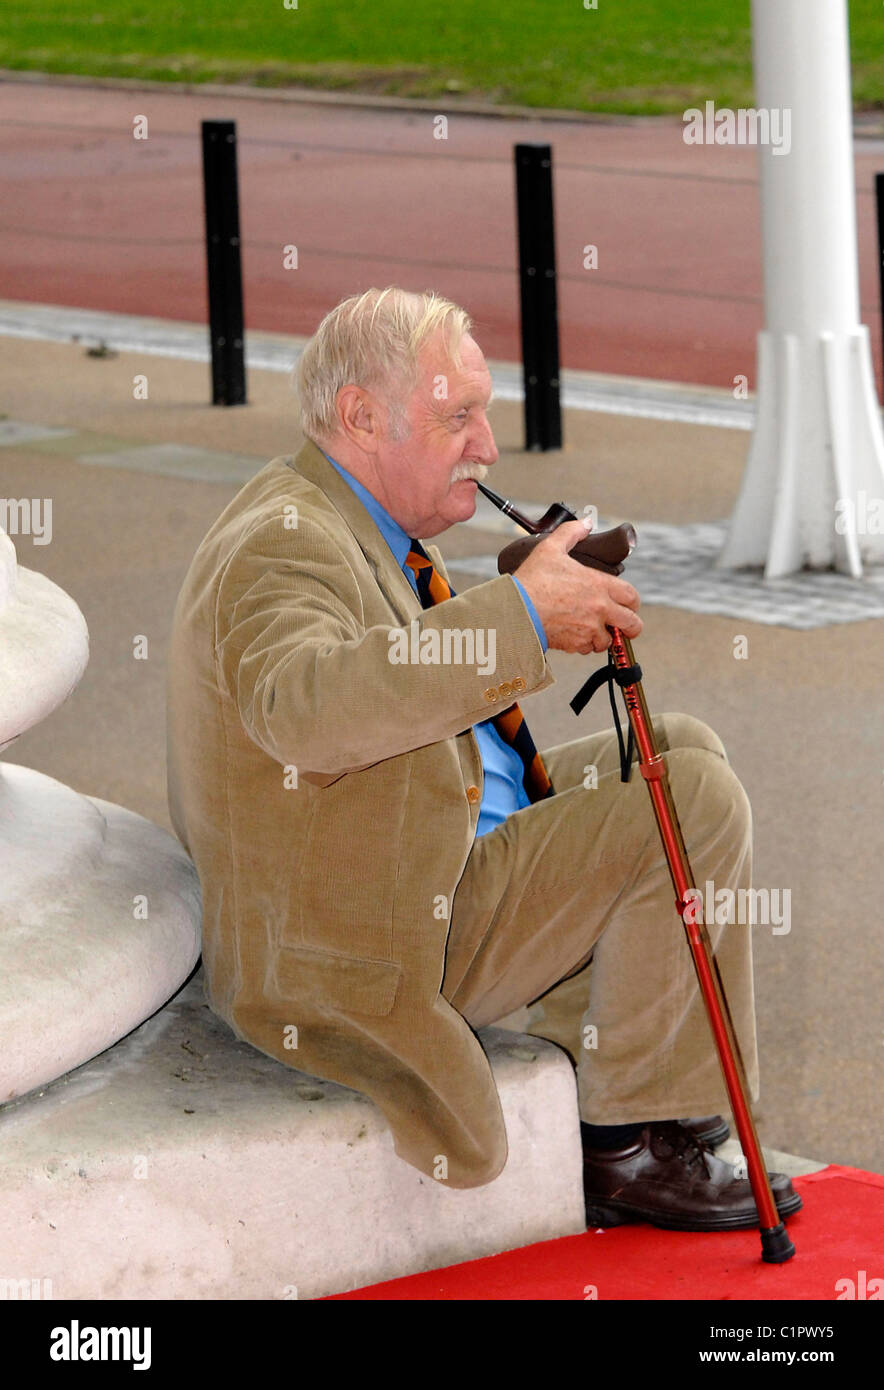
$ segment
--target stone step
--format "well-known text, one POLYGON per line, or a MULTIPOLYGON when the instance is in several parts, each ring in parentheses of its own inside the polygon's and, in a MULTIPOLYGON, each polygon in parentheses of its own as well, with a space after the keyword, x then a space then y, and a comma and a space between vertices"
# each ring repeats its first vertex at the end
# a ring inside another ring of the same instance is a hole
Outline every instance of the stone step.
POLYGON ((495 1074, 507 1126, 511 1156, 499 1179, 478 1189, 452 1190, 420 1173, 395 1155, 386 1121, 372 1101, 347 1088, 292 1071, 237 1040, 207 1007, 198 975, 168 1005, 116 1045, 49 1086, 0 1109, 5 1154, 0 1189, 0 1279, 25 1281, 56 1299, 310 1299, 584 1230, 579 1128, 574 1071, 564 1053, 546 1041, 494 1027, 479 1034, 495 1074))

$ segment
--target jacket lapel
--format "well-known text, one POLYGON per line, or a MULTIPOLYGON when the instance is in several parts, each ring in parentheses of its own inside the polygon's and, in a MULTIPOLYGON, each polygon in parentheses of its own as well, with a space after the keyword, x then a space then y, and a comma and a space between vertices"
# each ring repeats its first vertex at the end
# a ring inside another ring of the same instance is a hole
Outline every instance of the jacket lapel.
MULTIPOLYGON (((382 592, 396 613, 400 623, 406 624, 423 611, 421 603, 377 526, 357 496, 313 441, 307 439, 298 454, 285 459, 286 464, 321 490, 345 521, 361 548, 382 592)), ((478 743, 473 727, 468 727, 458 739, 457 746, 465 783, 477 783, 485 775, 478 743)), ((441 554, 435 545, 425 544, 424 548, 447 582, 448 576, 441 554)))
POLYGON ((422 611, 420 602, 380 530, 353 490, 341 476, 313 441, 307 439, 298 454, 285 460, 293 470, 316 485, 326 496, 344 520, 360 546, 382 590, 400 612, 400 617, 407 621, 422 611))

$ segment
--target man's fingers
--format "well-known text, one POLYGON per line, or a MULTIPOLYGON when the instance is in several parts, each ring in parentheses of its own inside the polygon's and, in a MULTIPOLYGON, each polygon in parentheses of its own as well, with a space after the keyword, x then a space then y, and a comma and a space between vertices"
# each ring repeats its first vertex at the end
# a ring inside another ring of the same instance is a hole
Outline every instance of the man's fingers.
POLYGON ((585 519, 563 524, 536 545, 519 567, 518 575, 537 611, 551 647, 566 651, 603 652, 609 647, 611 639, 608 626, 617 626, 630 639, 639 636, 643 626, 635 611, 640 605, 639 593, 629 582, 598 569, 573 564, 568 552, 590 532, 585 519))
POLYGON ((643 628, 643 622, 632 609, 616 606, 613 610, 613 614, 610 621, 610 625, 618 627, 626 637, 631 639, 639 636, 643 628))
POLYGON ((609 592, 612 600, 619 605, 633 609, 637 609, 640 605, 640 597, 636 589, 627 581, 615 577, 612 581, 609 592))

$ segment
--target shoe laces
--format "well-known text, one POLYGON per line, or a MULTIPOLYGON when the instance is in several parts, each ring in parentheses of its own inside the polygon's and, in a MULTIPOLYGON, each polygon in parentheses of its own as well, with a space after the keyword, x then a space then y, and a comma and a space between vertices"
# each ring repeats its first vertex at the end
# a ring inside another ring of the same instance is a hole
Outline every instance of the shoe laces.
POLYGON ((654 1123, 651 1127, 650 1146, 655 1156, 665 1158, 672 1156, 678 1157, 691 1169, 700 1163, 708 1176, 709 1170, 706 1156, 710 1151, 691 1129, 675 1121, 654 1123))

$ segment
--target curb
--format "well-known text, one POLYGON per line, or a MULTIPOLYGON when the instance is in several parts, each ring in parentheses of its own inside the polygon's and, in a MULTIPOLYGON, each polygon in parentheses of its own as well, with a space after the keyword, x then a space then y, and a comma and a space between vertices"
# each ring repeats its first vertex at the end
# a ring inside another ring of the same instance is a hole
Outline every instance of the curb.
MULTIPOLYGON (((56 74, 0 68, 0 81, 37 85, 50 83, 95 89, 160 92, 171 95, 201 95, 348 108, 400 111, 418 111, 467 115, 487 118, 634 127, 666 123, 679 124, 680 118, 676 113, 653 115, 631 115, 626 113, 590 112, 462 100, 452 93, 440 95, 439 99, 375 96, 353 92, 329 92, 320 88, 296 87, 266 88, 237 84, 179 82, 117 77, 95 77, 78 74, 56 74)), ((884 139, 884 113, 855 113, 853 139, 884 139)))
POLYGON ((77 74, 56 74, 0 68, 0 82, 14 82, 37 85, 50 83, 100 89, 162 92, 171 95, 200 95, 379 110, 441 112, 507 119, 549 120, 561 122, 637 126, 665 122, 677 123, 680 119, 676 114, 646 116, 601 112, 584 112, 553 108, 533 107, 458 99, 455 93, 440 94, 439 99, 377 96, 355 92, 332 92, 317 88, 295 86, 275 88, 234 84, 163 81, 145 78, 99 77, 77 74))
MULTIPOLYGON (((60 343, 100 343, 119 352, 134 352, 197 362, 210 361, 207 325, 173 320, 0 299, 0 339, 17 338, 60 343)), ((736 400, 729 388, 599 373, 564 367, 561 372, 562 410, 576 409, 689 424, 751 430, 754 423, 755 393, 746 400, 736 400)), ((246 330, 245 369, 290 373, 308 338, 258 330, 246 330)), ((496 395, 500 400, 521 401, 524 397, 521 363, 488 358, 496 395)))

